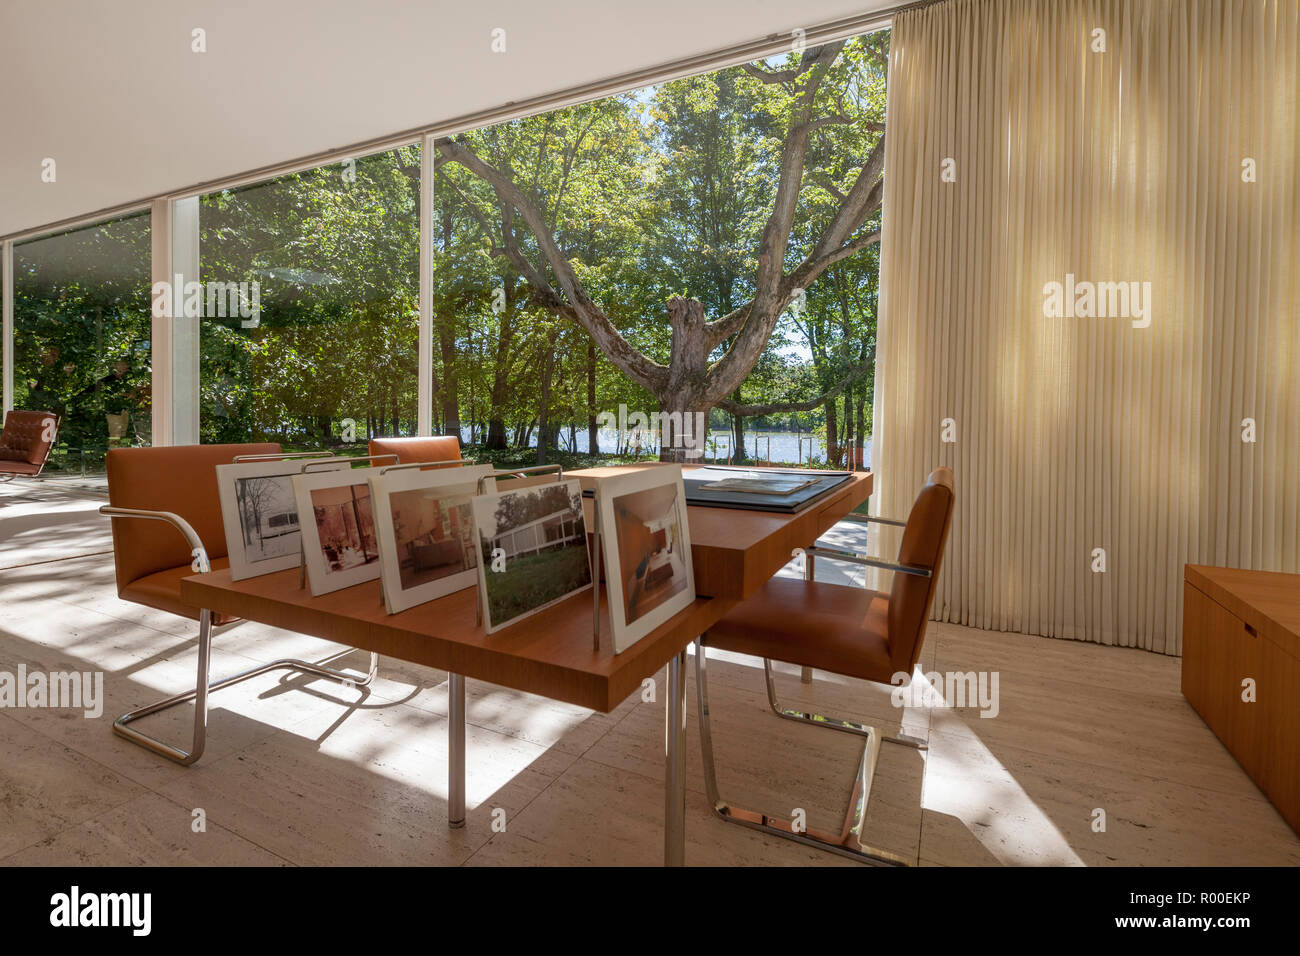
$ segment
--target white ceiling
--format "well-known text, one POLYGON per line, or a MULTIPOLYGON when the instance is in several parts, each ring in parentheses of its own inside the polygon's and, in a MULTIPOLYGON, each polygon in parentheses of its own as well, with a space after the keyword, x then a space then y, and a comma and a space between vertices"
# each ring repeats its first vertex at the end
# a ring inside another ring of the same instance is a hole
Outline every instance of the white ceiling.
POLYGON ((611 0, 11 0, 0 0, 0 236, 438 122, 776 34, 886 8, 897 0, 611 0), (506 54, 491 52, 491 30, 506 29, 506 54), (191 52, 191 30, 206 30, 207 53, 191 52), (56 159, 56 183, 40 181, 44 158, 56 159))

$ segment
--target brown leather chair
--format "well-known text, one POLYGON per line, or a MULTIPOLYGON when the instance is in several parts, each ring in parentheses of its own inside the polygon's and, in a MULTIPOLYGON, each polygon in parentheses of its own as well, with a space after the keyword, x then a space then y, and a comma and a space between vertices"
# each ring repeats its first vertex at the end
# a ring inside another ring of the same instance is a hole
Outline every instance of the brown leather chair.
POLYGON ((0 433, 0 481, 10 481, 19 476, 35 477, 41 473, 56 439, 60 418, 55 413, 46 411, 30 411, 14 409, 9 411, 4 419, 3 429, 0 433))
POLYGON ((238 455, 281 459, 280 445, 272 443, 109 449, 106 464, 110 504, 99 510, 111 518, 117 588, 119 598, 199 621, 198 667, 195 688, 126 714, 114 721, 115 733, 186 766, 200 758, 205 745, 208 693, 274 669, 298 670, 357 685, 367 685, 376 673, 377 655, 371 654, 370 676, 358 677, 322 666, 344 655, 340 653, 316 663, 282 659, 212 683, 209 679, 211 640, 218 629, 227 629, 243 622, 187 603, 181 598, 180 581, 189 575, 223 570, 229 567, 215 466, 232 462, 238 455), (128 725, 137 719, 194 699, 195 703, 194 733, 190 751, 175 748, 128 725))
MULTIPOLYGON (((896 563, 820 546, 806 549, 805 580, 773 578, 756 594, 740 603, 697 641, 695 654, 703 760, 708 798, 721 819, 864 861, 897 865, 907 862, 895 855, 863 844, 862 830, 881 740, 875 728, 848 721, 782 708, 777 699, 771 663, 772 659, 893 686, 896 673, 911 676, 919 658, 955 502, 952 471, 943 466, 932 471, 905 522, 851 515, 849 519, 903 526, 902 541, 896 563), (709 647, 763 657, 770 708, 780 717, 863 736, 866 743, 844 827, 837 835, 808 829, 797 833, 789 820, 737 808, 719 796, 713 756, 707 692, 707 651, 709 647), (879 592, 812 580, 815 558, 819 557, 890 570, 896 573, 889 592, 879 592)), ((924 749, 925 742, 901 735, 886 741, 924 749)))
MULTIPOLYGON (((447 462, 458 463, 461 459, 461 452, 459 440, 455 435, 449 436, 376 438, 369 439, 369 456, 378 456, 391 454, 396 455, 400 464, 447 462)), ((454 467, 451 463, 445 467, 454 467)))

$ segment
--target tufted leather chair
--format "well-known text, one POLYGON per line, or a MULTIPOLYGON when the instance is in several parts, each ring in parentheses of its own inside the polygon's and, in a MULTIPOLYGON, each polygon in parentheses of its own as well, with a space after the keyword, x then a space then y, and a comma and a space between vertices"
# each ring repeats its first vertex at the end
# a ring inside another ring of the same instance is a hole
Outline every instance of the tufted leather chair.
POLYGON ((397 455, 400 464, 411 464, 419 462, 458 462, 461 458, 459 439, 455 436, 434 436, 432 437, 410 437, 374 438, 369 440, 369 455, 376 456, 391 454, 397 455))
MULTIPOLYGON (((862 826, 882 737, 873 727, 781 707, 777 700, 771 663, 772 659, 892 686, 896 673, 911 677, 920 654, 955 504, 952 471, 943 466, 931 472, 905 522, 874 518, 860 520, 902 526, 903 532, 897 563, 819 546, 806 549, 808 566, 805 580, 773 578, 756 594, 738 604, 698 641, 695 654, 706 789, 716 814, 725 820, 867 862, 897 864, 907 862, 887 851, 871 849, 862 842, 862 826), (707 647, 763 657, 770 708, 780 717, 863 736, 866 744, 848 815, 841 832, 794 831, 788 817, 775 817, 736 808, 719 797, 713 758, 707 692, 707 647), (812 580, 811 569, 815 556, 891 570, 896 574, 887 593, 812 580)), ((882 739, 924 750, 925 742, 901 735, 882 739)))
POLYGON ((3 430, 0 434, 0 479, 11 480, 15 477, 39 475, 47 460, 56 438, 59 418, 55 413, 46 411, 28 411, 14 409, 5 416, 3 430))

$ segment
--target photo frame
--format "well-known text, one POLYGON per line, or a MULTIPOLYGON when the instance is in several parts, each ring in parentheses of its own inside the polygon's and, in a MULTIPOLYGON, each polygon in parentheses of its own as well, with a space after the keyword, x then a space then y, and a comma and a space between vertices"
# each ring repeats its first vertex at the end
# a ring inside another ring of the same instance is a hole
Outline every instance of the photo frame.
MULTIPOLYGON (((472 512, 472 499, 478 494, 479 480, 493 473, 491 465, 474 465, 455 468, 380 470, 369 478, 380 557, 380 574, 386 610, 391 615, 474 585, 477 580, 477 549, 472 512)), ((490 480, 484 484, 487 491, 493 491, 490 480)))
POLYGON ((378 542, 375 532, 369 476, 375 469, 350 469, 314 471, 293 476, 293 485, 299 516, 307 575, 313 597, 379 578, 380 566, 378 542))
POLYGON ((614 653, 620 653, 680 612, 691 606, 696 598, 685 490, 680 465, 632 470, 602 479, 597 485, 596 496, 614 653))
MULTIPOLYGON (((238 581, 300 566, 302 551, 299 511, 291 480, 302 471, 302 461, 290 460, 240 462, 216 466, 216 477, 232 581, 238 581)), ((338 470, 350 467, 346 460, 335 463, 320 458, 320 468, 338 470)))
POLYGON ((486 631, 492 633, 592 587, 592 573, 579 481, 571 479, 517 487, 476 497, 472 505, 478 560, 479 597, 486 631))

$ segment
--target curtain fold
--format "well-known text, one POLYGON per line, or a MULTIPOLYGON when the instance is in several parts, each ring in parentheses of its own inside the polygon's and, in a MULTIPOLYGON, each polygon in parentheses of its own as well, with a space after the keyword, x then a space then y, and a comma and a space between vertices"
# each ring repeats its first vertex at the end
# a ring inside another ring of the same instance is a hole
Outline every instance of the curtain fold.
POLYGON ((895 16, 891 44, 873 451, 880 514, 904 515, 930 468, 945 463, 956 473, 957 509, 934 607, 935 618, 974 626, 1180 653, 1183 565, 1199 563, 1293 572, 1300 570, 1300 70, 1300 4, 1292 0, 950 0, 895 16))

